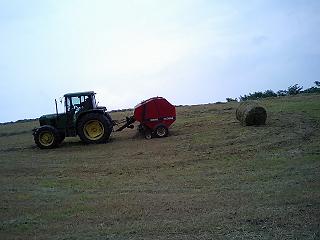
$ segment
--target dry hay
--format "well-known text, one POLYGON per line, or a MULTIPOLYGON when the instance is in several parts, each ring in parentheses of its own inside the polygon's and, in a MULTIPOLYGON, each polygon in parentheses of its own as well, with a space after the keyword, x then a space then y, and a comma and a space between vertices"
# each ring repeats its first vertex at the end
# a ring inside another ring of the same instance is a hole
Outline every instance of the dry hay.
POLYGON ((236 111, 236 118, 240 121, 242 125, 248 126, 257 125, 264 125, 266 122, 267 117, 267 113, 264 107, 263 107, 256 102, 254 101, 245 101, 240 104, 236 111))

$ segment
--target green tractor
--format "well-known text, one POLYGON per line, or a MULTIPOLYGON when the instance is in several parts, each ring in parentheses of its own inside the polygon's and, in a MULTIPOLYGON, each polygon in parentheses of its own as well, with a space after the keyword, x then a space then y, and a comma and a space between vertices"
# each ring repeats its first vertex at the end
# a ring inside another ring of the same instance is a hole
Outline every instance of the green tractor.
POLYGON ((109 138, 114 126, 114 122, 106 111, 106 108, 98 106, 95 99, 95 94, 92 90, 87 92, 69 93, 64 95, 65 113, 58 113, 57 102, 56 100, 56 114, 43 115, 39 119, 40 127, 33 130, 34 141, 38 147, 44 149, 55 148, 67 137, 79 136, 84 143, 105 143, 109 138))

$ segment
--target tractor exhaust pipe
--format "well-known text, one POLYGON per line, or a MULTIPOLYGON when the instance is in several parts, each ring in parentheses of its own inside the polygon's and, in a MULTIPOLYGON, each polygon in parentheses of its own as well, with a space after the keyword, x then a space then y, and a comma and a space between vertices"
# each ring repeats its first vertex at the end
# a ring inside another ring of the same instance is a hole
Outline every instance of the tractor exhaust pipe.
POLYGON ((55 98, 55 102, 56 112, 57 117, 58 115, 58 111, 57 100, 55 98))

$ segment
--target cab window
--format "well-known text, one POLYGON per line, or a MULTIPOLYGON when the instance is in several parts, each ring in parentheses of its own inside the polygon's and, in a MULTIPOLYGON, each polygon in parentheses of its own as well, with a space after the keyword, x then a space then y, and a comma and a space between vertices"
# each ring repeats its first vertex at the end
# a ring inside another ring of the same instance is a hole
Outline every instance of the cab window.
POLYGON ((68 97, 67 99, 66 97, 65 106, 66 106, 66 110, 67 112, 71 111, 72 106, 71 101, 72 100, 68 97))
POLYGON ((80 102, 80 97, 72 97, 72 105, 75 106, 80 105, 81 101, 80 102))

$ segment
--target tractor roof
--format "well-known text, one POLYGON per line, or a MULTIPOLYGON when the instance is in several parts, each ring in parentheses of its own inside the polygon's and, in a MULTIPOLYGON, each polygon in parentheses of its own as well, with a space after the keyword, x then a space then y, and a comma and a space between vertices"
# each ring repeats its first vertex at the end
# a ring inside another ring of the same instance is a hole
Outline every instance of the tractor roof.
POLYGON ((95 94, 94 91, 89 91, 85 92, 82 92, 68 93, 63 96, 65 97, 71 97, 84 96, 93 95, 95 94))

